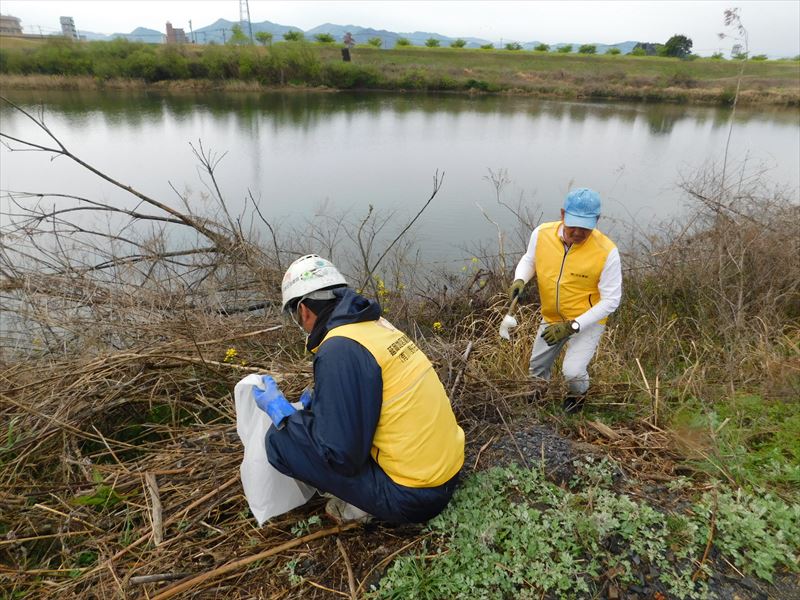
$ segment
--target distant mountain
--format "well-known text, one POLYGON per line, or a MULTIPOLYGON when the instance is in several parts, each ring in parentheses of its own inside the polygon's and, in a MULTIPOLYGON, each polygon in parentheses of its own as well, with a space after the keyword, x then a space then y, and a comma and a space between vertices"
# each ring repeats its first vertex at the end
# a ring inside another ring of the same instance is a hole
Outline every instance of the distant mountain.
MULTIPOLYGON (((405 38, 409 40, 412 45, 423 46, 429 38, 434 38, 440 41, 441 46, 446 46, 456 39, 436 33, 424 32, 395 32, 363 27, 355 25, 341 25, 326 23, 304 32, 307 38, 312 41, 315 35, 325 33, 332 35, 336 41, 342 41, 345 33, 350 32, 357 44, 366 44, 370 38, 381 38, 383 48, 394 48, 398 39, 405 38)), ((466 47, 476 47, 491 42, 479 38, 463 37, 467 43, 466 47)))
MULTIPOLYGON (((381 39, 383 48, 393 48, 399 38, 407 38, 413 46, 425 46, 427 40, 431 38, 439 40, 441 46, 446 47, 458 38, 447 36, 433 32, 397 32, 360 26, 351 24, 345 25, 325 23, 305 31, 298 27, 265 21, 257 23, 251 23, 253 34, 264 31, 272 34, 275 41, 280 41, 287 31, 302 31, 308 40, 313 41, 316 34, 330 34, 338 43, 343 40, 345 33, 350 32, 357 45, 366 45, 369 39, 377 37, 381 39)), ((193 33, 183 27, 190 40, 192 35, 197 44, 217 43, 222 45, 230 38, 233 26, 239 22, 219 19, 212 24, 196 29, 193 33)), ((138 27, 128 34, 120 33, 109 35, 81 31, 80 35, 88 40, 108 40, 121 37, 134 41, 154 43, 163 43, 165 33, 148 28, 138 27)), ((466 41, 466 48, 477 48, 483 45, 492 44, 499 49, 512 40, 507 39, 496 41, 464 36, 460 38, 466 41)), ((630 53, 637 42, 627 41, 615 44, 595 44, 598 54, 603 54, 612 48, 618 48, 622 54, 630 53)), ((520 43, 524 50, 531 50, 540 44, 539 40, 520 43)), ((559 43, 550 45, 551 51, 569 44, 559 43)), ((571 43, 574 53, 582 43, 571 43)))
POLYGON ((90 41, 110 41, 114 39, 121 38, 127 39, 134 42, 157 43, 162 43, 165 33, 151 29, 142 27, 138 27, 129 33, 114 33, 109 35, 105 34, 80 30, 78 35, 83 39, 90 41))
POLYGON ((340 25, 329 23, 324 23, 305 32, 307 38, 313 39, 314 34, 326 33, 332 35, 337 39, 342 39, 345 33, 349 31, 355 36, 355 32, 364 29, 361 27, 349 24, 347 25, 340 25))
MULTIPOLYGON (((216 43, 221 44, 228 40, 232 33, 232 27, 239 23, 223 19, 219 19, 210 25, 194 30, 194 37, 197 43, 201 44, 210 43, 216 43)), ((275 40, 281 40, 284 33, 291 31, 302 31, 301 28, 273 23, 269 21, 264 21, 259 23, 251 23, 253 34, 260 32, 272 33, 275 40)), ((243 29, 246 35, 250 33, 244 27, 243 29)), ((186 31, 187 35, 191 33, 186 31)))
POLYGON ((80 38, 89 41, 108 41, 112 39, 111 36, 105 34, 81 30, 77 33, 79 33, 80 38))
POLYGON ((115 33, 111 35, 111 39, 118 38, 124 38, 133 42, 157 43, 161 43, 164 41, 165 33, 155 30, 142 27, 138 27, 128 34, 122 33, 115 33))

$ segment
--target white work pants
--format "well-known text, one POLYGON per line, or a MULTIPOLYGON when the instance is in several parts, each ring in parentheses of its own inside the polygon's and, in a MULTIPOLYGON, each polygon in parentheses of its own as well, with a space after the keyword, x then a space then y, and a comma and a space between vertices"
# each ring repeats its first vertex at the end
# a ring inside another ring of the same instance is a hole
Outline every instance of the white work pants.
POLYGON ((542 321, 537 331, 530 360, 529 375, 533 378, 537 378, 549 381, 553 364, 561 350, 566 346, 566 352, 563 359, 562 372, 565 381, 571 394, 582 395, 589 389, 588 365, 594 355, 605 325, 597 323, 587 326, 577 333, 551 346, 541 337, 548 324, 542 321))

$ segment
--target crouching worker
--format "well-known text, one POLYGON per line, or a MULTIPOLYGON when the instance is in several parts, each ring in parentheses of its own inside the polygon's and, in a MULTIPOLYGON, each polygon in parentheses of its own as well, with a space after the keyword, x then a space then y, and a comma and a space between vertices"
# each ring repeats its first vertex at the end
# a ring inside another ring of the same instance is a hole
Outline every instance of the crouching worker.
POLYGON ((283 310, 289 313, 308 335, 306 346, 313 355, 314 387, 302 395, 303 410, 294 410, 272 380, 265 391, 256 393, 256 402, 274 421, 266 436, 268 461, 279 471, 333 496, 325 510, 338 521, 375 517, 388 522, 425 522, 441 512, 452 497, 464 458, 464 433, 456 421, 448 397, 430 361, 409 337, 382 318, 379 304, 356 293, 332 263, 314 254, 297 259, 286 271, 282 285, 283 310))

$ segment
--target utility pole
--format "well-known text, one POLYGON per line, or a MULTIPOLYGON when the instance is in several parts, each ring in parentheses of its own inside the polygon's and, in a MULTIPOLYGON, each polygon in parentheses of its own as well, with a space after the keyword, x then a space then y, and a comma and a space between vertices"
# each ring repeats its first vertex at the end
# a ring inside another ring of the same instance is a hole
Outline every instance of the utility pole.
POLYGON ((193 20, 189 19, 190 32, 190 36, 192 41, 192 45, 196 43, 192 27, 192 21, 193 20))
POLYGON ((222 30, 223 40, 223 44, 227 43, 226 42, 226 28, 223 28, 222 30))
POLYGON ((248 28, 248 32, 251 44, 254 40, 252 28, 252 24, 250 19, 250 15, 249 6, 248 0, 240 0, 240 24, 244 26, 246 24, 248 28))

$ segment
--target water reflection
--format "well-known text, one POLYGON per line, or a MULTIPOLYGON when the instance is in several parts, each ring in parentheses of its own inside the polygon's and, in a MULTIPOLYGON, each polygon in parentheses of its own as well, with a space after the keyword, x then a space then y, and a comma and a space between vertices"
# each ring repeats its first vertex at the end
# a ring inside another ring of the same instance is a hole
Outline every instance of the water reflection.
MULTIPOLYGON (((546 116, 557 119, 567 118, 574 122, 582 122, 589 118, 601 121, 613 119, 629 124, 644 114, 653 133, 658 135, 669 133, 677 122, 687 118, 703 122, 711 117, 716 127, 729 124, 731 110, 723 107, 688 107, 681 105, 663 104, 590 103, 545 101, 524 97, 474 96, 420 93, 416 94, 307 92, 286 93, 206 92, 199 94, 173 94, 145 91, 108 92, 102 93, 78 91, 11 91, 8 95, 14 101, 25 106, 38 106, 78 119, 93 118, 102 115, 108 124, 138 125, 145 122, 162 121, 166 113, 175 120, 191 116, 200 109, 213 116, 227 118, 232 112, 243 121, 242 127, 260 117, 267 116, 276 124, 309 127, 333 114, 359 114, 376 115, 388 110, 400 115, 411 113, 459 115, 466 112, 486 115, 524 112, 531 117, 546 116)), ((739 106, 735 122, 745 123, 755 119, 797 125, 799 118, 797 111, 775 107, 761 108, 757 111, 739 106)))
POLYGON ((658 109, 648 111, 646 115, 650 132, 656 135, 666 135, 671 133, 676 123, 683 118, 685 118, 685 111, 680 114, 675 111, 660 107, 656 108, 658 109))
MULTIPOLYGON (((465 241, 491 238, 494 232, 475 204, 504 226, 513 226, 513 218, 496 203, 494 191, 484 178, 488 168, 506 168, 512 183, 503 191, 509 203, 521 198, 531 207, 541 207, 544 218, 557 217, 557 206, 570 184, 596 187, 607 200, 608 221, 643 221, 674 216, 684 203, 675 185, 680 176, 722 156, 731 115, 729 109, 669 104, 540 101, 529 97, 327 92, 167 94, 141 91, 101 93, 71 92, 12 92, 11 99, 35 111, 40 105, 54 131, 65 136, 72 150, 109 170, 112 175, 165 199, 175 195, 166 182, 191 190, 193 202, 202 202, 203 190, 188 143, 200 139, 217 153, 228 153, 218 172, 220 185, 233 203, 246 196, 248 188, 265 199, 265 214, 297 225, 325 204, 351 214, 364 214, 367 206, 413 214, 429 192, 429 183, 436 168, 446 172, 444 187, 418 230, 427 247, 439 248, 439 257, 465 241)), ((800 178, 800 116, 796 110, 738 108, 729 160, 760 159, 776 167, 771 177, 796 189, 800 178)), ((63 160, 48 164, 37 155, 12 155, 1 151, 0 188, 35 189, 45 171, 49 182, 82 195, 97 191, 97 183, 66 168, 63 160)), ((4 105, 0 109, 3 131, 27 133, 26 122, 4 105)))

